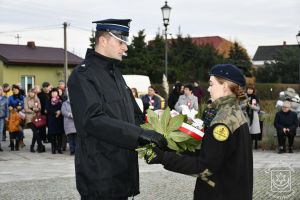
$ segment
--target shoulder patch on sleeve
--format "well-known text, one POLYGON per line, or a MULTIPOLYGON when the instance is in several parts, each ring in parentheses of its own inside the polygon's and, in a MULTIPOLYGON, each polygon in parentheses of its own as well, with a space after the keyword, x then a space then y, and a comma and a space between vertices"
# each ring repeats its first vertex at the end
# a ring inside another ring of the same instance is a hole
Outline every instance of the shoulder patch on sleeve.
POLYGON ((216 125, 218 126, 214 127, 213 132, 213 136, 216 140, 220 141, 224 141, 228 139, 229 135, 229 129, 224 125, 216 125))

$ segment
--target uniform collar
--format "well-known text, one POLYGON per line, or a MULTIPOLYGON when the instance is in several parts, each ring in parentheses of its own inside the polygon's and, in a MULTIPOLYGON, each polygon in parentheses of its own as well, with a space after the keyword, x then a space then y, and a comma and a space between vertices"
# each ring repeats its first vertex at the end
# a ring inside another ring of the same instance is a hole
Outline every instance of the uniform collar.
POLYGON ((116 65, 120 63, 120 60, 115 59, 107 57, 101 54, 96 52, 95 50, 91 49, 87 49, 86 56, 85 55, 86 60, 88 58, 92 58, 97 60, 102 63, 103 63, 104 68, 108 69, 109 70, 114 70, 116 65))
POLYGON ((219 109, 224 106, 227 105, 231 105, 229 106, 236 104, 236 98, 235 94, 231 94, 223 97, 221 97, 213 102, 212 105, 213 108, 219 109))

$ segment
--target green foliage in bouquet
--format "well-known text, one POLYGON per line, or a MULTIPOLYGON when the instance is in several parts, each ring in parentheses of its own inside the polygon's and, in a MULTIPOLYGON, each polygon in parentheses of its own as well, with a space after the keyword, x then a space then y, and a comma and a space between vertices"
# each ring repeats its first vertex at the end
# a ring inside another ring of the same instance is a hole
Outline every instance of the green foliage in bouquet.
MULTIPOLYGON (((148 123, 141 125, 142 128, 148 130, 154 130, 159 133, 163 134, 166 139, 168 143, 168 148, 177 152, 178 153, 184 152, 186 151, 195 152, 196 149, 200 149, 200 144, 201 142, 186 134, 178 130, 179 128, 185 120, 187 116, 180 114, 174 117, 171 117, 170 110, 168 107, 162 114, 160 118, 154 111, 148 109, 147 112, 148 123)), ((151 160, 151 156, 155 157, 154 152, 153 154, 152 148, 154 144, 150 144, 136 149, 139 154, 139 157, 143 157, 146 155, 150 156, 149 160, 151 160)))

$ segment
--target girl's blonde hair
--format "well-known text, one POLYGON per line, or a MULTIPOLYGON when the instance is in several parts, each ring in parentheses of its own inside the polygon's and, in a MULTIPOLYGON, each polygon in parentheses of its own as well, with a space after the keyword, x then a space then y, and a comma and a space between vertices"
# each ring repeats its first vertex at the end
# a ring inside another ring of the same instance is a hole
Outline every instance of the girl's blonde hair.
POLYGON ((236 95, 238 101, 239 101, 243 100, 245 96, 245 92, 243 88, 237 84, 233 82, 232 82, 220 77, 215 77, 217 81, 221 84, 224 84, 222 83, 227 82, 229 88, 232 93, 236 95))

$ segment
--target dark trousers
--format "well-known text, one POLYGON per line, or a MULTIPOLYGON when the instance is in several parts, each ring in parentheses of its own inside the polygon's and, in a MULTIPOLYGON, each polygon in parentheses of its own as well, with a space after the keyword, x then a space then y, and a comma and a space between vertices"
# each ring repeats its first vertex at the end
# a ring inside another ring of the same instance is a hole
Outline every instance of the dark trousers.
POLYGON ((11 150, 19 150, 20 133, 19 131, 18 131, 16 132, 11 132, 9 133, 10 141, 10 146, 11 150))
POLYGON ((49 134, 51 143, 52 152, 55 152, 56 150, 61 151, 62 149, 62 134, 49 134))
POLYGON ((42 141, 46 141, 46 140, 50 141, 51 139, 50 140, 48 133, 47 135, 46 126, 42 127, 39 129, 40 136, 42 141))
POLYGON ((62 136, 62 148, 65 152, 67 145, 67 137, 65 133, 63 133, 62 136))
POLYGON ((288 145, 290 149, 293 145, 294 139, 295 134, 294 134, 290 132, 286 134, 282 131, 284 130, 279 130, 277 131, 278 143, 279 147, 283 147, 281 148, 285 149, 286 145, 285 146, 286 136, 288 139, 288 145))
POLYGON ((7 136, 6 135, 6 123, 4 121, 4 123, 3 134, 2 132, 3 136, 3 140, 5 141, 7 136))
POLYGON ((32 123, 28 123, 28 127, 32 130, 33 134, 31 146, 34 147, 36 142, 37 142, 38 146, 38 148, 41 148, 43 146, 39 131, 39 129, 35 127, 36 126, 32 123))
POLYGON ((76 144, 77 133, 71 133, 67 135, 69 143, 70 152, 73 153, 75 152, 76 144))

